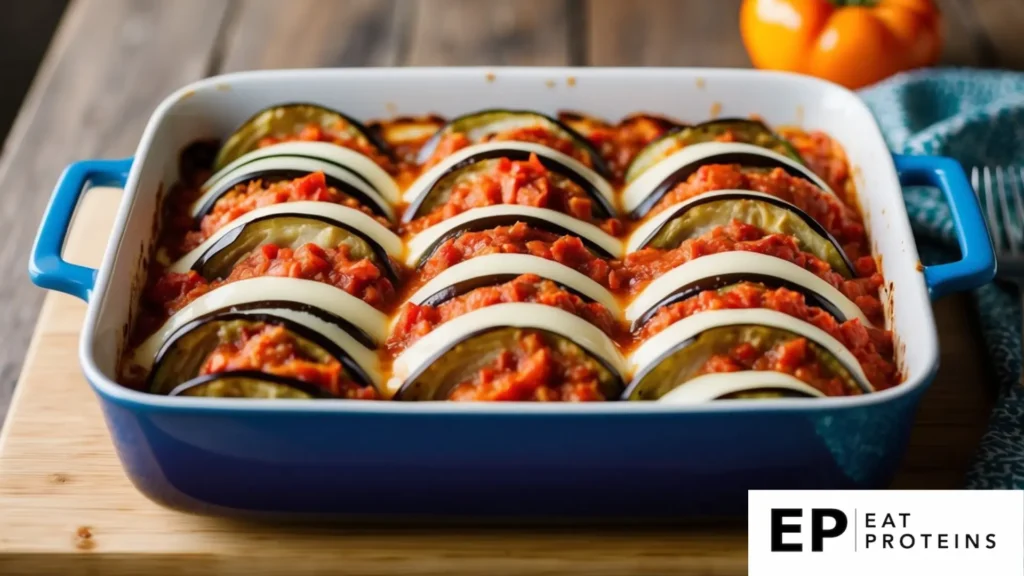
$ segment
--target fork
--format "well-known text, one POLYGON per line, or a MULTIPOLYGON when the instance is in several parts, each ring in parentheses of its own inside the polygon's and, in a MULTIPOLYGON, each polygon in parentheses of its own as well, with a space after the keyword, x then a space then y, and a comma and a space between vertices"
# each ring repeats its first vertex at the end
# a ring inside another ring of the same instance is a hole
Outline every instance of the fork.
POLYGON ((997 276, 1003 280, 1015 283, 1021 290, 1024 297, 1024 167, 986 166, 973 168, 971 172, 971 184, 979 198, 988 227, 997 259, 997 276))

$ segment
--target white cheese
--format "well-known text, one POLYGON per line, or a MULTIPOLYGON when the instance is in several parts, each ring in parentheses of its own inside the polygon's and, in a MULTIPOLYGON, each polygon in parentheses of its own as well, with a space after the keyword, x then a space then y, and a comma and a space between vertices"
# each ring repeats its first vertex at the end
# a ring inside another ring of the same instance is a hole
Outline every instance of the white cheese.
POLYGON ((388 384, 388 390, 397 390, 408 377, 417 372, 426 364, 433 361, 444 352, 472 335, 488 329, 508 327, 529 328, 551 331, 570 340, 596 357, 601 359, 620 375, 625 374, 625 361, 615 344, 603 331, 581 318, 561 309, 534 303, 505 303, 478 309, 443 323, 428 334, 419 339, 394 359, 392 376, 388 384))
POLYGON ((774 196, 759 192, 743 190, 730 189, 714 191, 702 194, 673 205, 656 214, 645 221, 632 232, 627 240, 625 249, 627 254, 641 249, 670 221, 681 216, 693 206, 713 202, 715 198, 739 194, 752 200, 764 200, 796 212, 800 212, 799 208, 774 196))
POLYGON ((403 242, 397 235, 370 216, 358 210, 344 206, 327 202, 299 201, 265 206, 246 213, 218 230, 200 245, 180 258, 169 268, 170 272, 185 273, 205 254, 207 250, 228 233, 257 219, 273 216, 314 216, 330 219, 359 231, 381 247, 396 260, 400 260, 404 250, 403 242))
POLYGON ((346 320, 368 334, 377 345, 385 339, 388 321, 385 315, 365 302, 331 285, 311 280, 280 277, 258 277, 233 282, 219 287, 201 296, 174 314, 153 334, 148 337, 133 353, 133 363, 147 369, 151 366, 156 354, 166 339, 185 323, 210 312, 229 309, 234 306, 265 301, 286 301, 309 305, 331 313, 346 320))
POLYGON ((611 206, 616 207, 617 203, 613 188, 603 177, 574 158, 551 148, 531 142, 502 141, 478 144, 461 149, 446 158, 416 179, 404 193, 403 198, 406 203, 412 204, 422 196, 430 191, 437 182, 454 166, 478 154, 498 150, 510 150, 536 153, 539 156, 559 163, 576 172, 592 184, 611 206))
POLYGON ((821 391, 788 374, 770 371, 744 371, 740 372, 706 374, 687 381, 673 389, 658 400, 663 403, 684 405, 705 403, 729 394, 766 388, 790 390, 814 397, 825 397, 821 391))
POLYGON ((604 287, 582 273, 557 262, 529 254, 499 254, 479 256, 459 263, 446 269, 415 292, 407 301, 416 304, 422 304, 426 299, 449 286, 480 277, 504 274, 534 274, 571 289, 604 306, 617 318, 622 318, 622 311, 615 297, 604 287))
POLYGON ((718 327, 734 325, 757 325, 783 329, 804 337, 828 350, 865 386, 871 388, 858 360, 844 345, 827 333, 813 325, 783 313, 766 309, 727 309, 701 312, 680 320, 644 342, 633 351, 628 360, 632 371, 637 372, 660 360, 675 346, 707 330, 718 327))
POLYGON ((350 168, 362 176, 391 204, 396 204, 400 199, 399 187, 388 173, 370 158, 354 150, 328 142, 290 141, 256 149, 236 159, 210 177, 203 186, 204 191, 238 168, 255 160, 275 156, 303 156, 321 159, 350 168))
POLYGON ((393 207, 382 195, 353 172, 326 161, 296 156, 269 156, 252 161, 240 166, 213 183, 190 207, 190 214, 194 217, 198 217, 200 211, 210 199, 220 196, 225 191, 224 187, 240 178, 270 170, 294 170, 307 173, 322 172, 328 177, 332 177, 348 184, 360 191, 378 207, 389 220, 393 221, 395 217, 393 207))
POLYGON ((799 171, 804 178, 812 182, 824 191, 835 196, 835 192, 818 176, 807 167, 781 154, 755 145, 743 143, 705 142, 686 146, 658 162, 644 172, 625 188, 622 197, 622 210, 628 213, 636 209, 657 188, 675 172, 689 165, 715 164, 715 157, 729 154, 744 153, 768 158, 780 164, 799 171))
POLYGON ((634 299, 625 310, 625 319, 629 322, 636 321, 665 298, 680 288, 702 279, 734 274, 758 274, 771 276, 797 284, 819 295, 836 307, 848 319, 858 318, 865 327, 872 325, 857 305, 829 283, 803 268, 785 260, 759 253, 742 251, 732 251, 703 256, 687 262, 656 278, 641 292, 634 299))
POLYGON ((622 257, 623 247, 620 241, 594 225, 550 209, 516 205, 494 205, 469 210, 447 219, 423 231, 409 240, 407 246, 406 264, 411 267, 416 267, 436 241, 452 231, 460 229, 470 222, 482 219, 496 217, 508 217, 506 226, 516 222, 515 216, 530 217, 543 220, 563 229, 569 234, 574 235, 591 242, 606 251, 614 258, 622 257))

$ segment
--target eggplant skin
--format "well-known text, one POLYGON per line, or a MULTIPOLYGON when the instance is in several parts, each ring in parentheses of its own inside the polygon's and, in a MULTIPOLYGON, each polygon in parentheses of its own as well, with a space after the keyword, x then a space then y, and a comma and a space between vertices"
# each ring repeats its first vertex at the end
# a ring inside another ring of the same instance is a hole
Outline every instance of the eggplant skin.
POLYGON ((847 278, 854 277, 854 266, 838 241, 818 222, 797 207, 775 197, 737 192, 700 196, 678 208, 676 212, 640 243, 639 248, 674 249, 685 240, 696 237, 716 226, 728 224, 733 218, 760 228, 765 232, 772 234, 786 234, 794 237, 803 250, 812 254, 829 264, 836 272, 847 278))
POLYGON ((799 284, 784 279, 762 274, 744 273, 718 275, 704 278, 678 288, 647 310, 632 323, 631 332, 637 332, 655 316, 660 309, 692 298, 707 290, 726 290, 730 287, 738 284, 747 282, 760 284, 773 289, 784 288, 801 294, 808 305, 823 309, 839 322, 844 322, 848 319, 839 308, 821 295, 799 284))
POLYGON ((489 123, 504 121, 513 116, 533 117, 538 121, 559 132, 573 141, 576 146, 584 151, 590 159, 594 170, 603 177, 610 180, 613 176, 603 158, 583 135, 559 120, 538 112, 529 110, 493 109, 485 109, 460 116, 451 120, 443 127, 422 146, 416 161, 421 164, 426 162, 434 152, 441 139, 452 133, 464 132, 473 127, 485 126, 489 123))
POLYGON ((333 245, 320 247, 327 248, 336 248, 344 243, 350 246, 350 256, 354 259, 369 258, 397 286, 399 274, 394 264, 385 250, 365 234, 343 223, 319 216, 303 214, 278 214, 255 219, 228 232, 210 247, 191 268, 209 281, 226 277, 235 265, 258 248, 267 244, 285 245, 294 249, 311 239, 300 230, 288 230, 286 225, 291 224, 295 227, 308 226, 319 229, 316 234, 317 239, 327 236, 333 245), (275 224, 282 228, 272 228, 275 224), (288 240, 281 241, 282 237, 288 240))
POLYGON ((163 394, 196 376, 208 356, 221 343, 220 334, 221 329, 257 325, 281 325, 297 340, 297 344, 310 356, 326 359, 332 358, 340 362, 347 377, 361 386, 372 386, 371 380, 354 360, 336 344, 319 333, 282 317, 262 313, 248 314, 236 312, 216 312, 195 319, 185 324, 171 335, 158 352, 146 383, 146 389, 155 394, 163 394))
POLYGON ((572 232, 543 219, 522 215, 508 214, 487 217, 467 222, 461 227, 450 231, 439 238, 423 253, 416 265, 416 269, 422 268, 444 243, 460 236, 465 233, 483 231, 502 226, 509 226, 522 222, 533 228, 548 231, 554 234, 576 236, 594 254, 602 258, 610 259, 614 256, 593 242, 572 232))
POLYGON ((323 124, 329 121, 339 121, 363 138, 382 154, 394 161, 394 156, 390 148, 379 136, 355 119, 341 112, 312 103, 295 102, 275 105, 258 112, 242 123, 225 141, 218 153, 214 163, 214 171, 218 170, 244 154, 256 148, 260 139, 273 133, 284 131, 290 132, 296 126, 311 123, 323 124))
POLYGON ((231 398, 294 399, 328 398, 317 386, 299 380, 255 371, 237 371, 204 375, 187 381, 173 389, 168 396, 179 396, 231 398))
MULTIPOLYGON (((736 324, 711 328, 670 348, 663 356, 637 372, 622 396, 622 400, 657 400, 675 388, 698 376, 697 372, 713 355, 726 354, 736 345, 747 343, 754 345, 762 353, 777 344, 804 337, 783 329, 757 325, 736 324)), ((864 388, 849 367, 845 366, 842 361, 822 346, 809 340, 808 345, 819 364, 833 377, 841 378, 850 394, 862 393, 864 388)))
POLYGON ((566 337, 546 330, 509 327, 497 327, 471 333, 461 340, 444 349, 424 364, 419 370, 408 377, 392 399, 398 401, 447 401, 456 386, 474 378, 479 370, 491 364, 500 353, 516 345, 521 335, 525 333, 539 333, 548 346, 579 357, 581 362, 586 362, 597 374, 604 398, 613 399, 619 396, 625 385, 614 369, 602 360, 589 353, 566 337))
POLYGON ((726 394, 715 398, 715 400, 748 399, 767 399, 790 398, 813 398, 813 396, 795 390, 780 388, 765 387, 726 394))
MULTIPOLYGON (((474 155, 449 168, 426 193, 422 195, 407 208, 402 218, 403 222, 407 223, 415 219, 429 214, 444 203, 458 179, 486 161, 506 158, 513 161, 527 161, 532 153, 522 150, 492 150, 474 155), (444 198, 438 198, 443 194, 444 198)), ((592 214, 593 218, 611 218, 616 210, 593 184, 574 170, 551 158, 537 157, 542 165, 551 172, 565 178, 583 190, 593 202, 594 210, 592 214)))

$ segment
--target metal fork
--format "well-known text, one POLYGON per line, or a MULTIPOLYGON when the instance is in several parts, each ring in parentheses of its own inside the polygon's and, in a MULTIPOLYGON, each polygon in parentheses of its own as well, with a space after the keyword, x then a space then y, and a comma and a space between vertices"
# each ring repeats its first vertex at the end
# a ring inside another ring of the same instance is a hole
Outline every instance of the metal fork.
POLYGON ((971 183, 980 201, 988 226, 997 258, 997 275, 1000 279, 1018 284, 1024 296, 1024 167, 973 167, 971 174, 971 183))

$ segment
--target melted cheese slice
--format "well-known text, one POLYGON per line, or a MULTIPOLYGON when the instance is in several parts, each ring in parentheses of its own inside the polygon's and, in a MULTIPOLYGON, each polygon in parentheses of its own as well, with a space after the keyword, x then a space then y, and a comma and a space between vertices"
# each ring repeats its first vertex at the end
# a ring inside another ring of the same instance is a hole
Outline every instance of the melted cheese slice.
MULTIPOLYGON (((358 341, 350 334, 340 327, 306 311, 277 307, 267 307, 238 310, 234 313, 245 315, 252 315, 265 314, 288 320, 317 332, 341 348, 367 375, 373 384, 379 388, 383 381, 383 375, 379 356, 377 352, 366 347, 358 341)), ((171 342, 169 341, 161 345, 161 349, 171 342)), ((154 356, 150 364, 156 361, 154 356)))
POLYGON ((311 280, 279 277, 259 277, 233 282, 219 287, 201 296, 174 314, 153 334, 137 347, 133 355, 133 362, 141 367, 148 369, 152 364, 158 351, 165 341, 180 327, 190 321, 211 312, 230 309, 234 306, 269 301, 289 301, 316 307, 346 320, 367 334, 379 345, 386 337, 388 320, 384 314, 363 301, 331 285, 311 280))
POLYGON ((390 175, 370 158, 354 150, 327 142, 291 141, 276 144, 254 150, 236 159, 210 177, 203 186, 204 190, 208 189, 241 166, 260 159, 276 156, 290 156, 320 159, 350 168, 365 178, 388 203, 395 204, 400 200, 399 188, 390 175))
POLYGON ((807 270, 788 261, 760 253, 741 251, 733 251, 698 257, 675 268, 654 280, 634 298, 625 311, 625 319, 629 322, 636 321, 660 302, 680 288, 702 279, 734 274, 757 274, 775 277, 801 286, 817 294, 829 302, 848 319, 858 318, 864 326, 872 326, 858 306, 833 286, 807 270))
POLYGON ((523 254, 488 254, 463 261, 446 269, 415 292, 407 301, 416 304, 421 304, 431 296, 450 286, 473 279, 496 275, 523 274, 534 274, 571 289, 604 306, 617 318, 622 318, 622 311, 615 297, 603 286, 581 273, 560 263, 533 255, 523 254))
MULTIPOLYGON (((603 231, 599 227, 551 209, 517 205, 494 205, 469 210, 447 219, 423 231, 409 240, 407 246, 406 264, 410 267, 416 267, 420 261, 433 246, 436 241, 474 221, 494 217, 508 217, 517 216, 530 217, 543 220, 563 229, 568 233, 593 243, 607 252, 615 259, 623 255, 623 245, 619 240, 603 231)), ((501 225, 511 225, 515 220, 510 217, 507 224, 495 224, 495 227, 501 225)))
POLYGON ((510 150, 534 153, 542 159, 548 159, 563 165, 577 173, 593 185, 608 202, 610 206, 617 206, 616 196, 611 185, 596 172, 570 156, 548 147, 531 142, 502 141, 478 144, 462 149, 447 157, 419 177, 403 194, 403 200, 407 203, 411 204, 430 191, 439 180, 446 176, 451 168, 479 154, 499 150, 510 150))
POLYGON ((684 405, 699 404, 715 400, 729 394, 766 388, 789 390, 815 397, 826 397, 821 391, 788 374, 770 371, 744 371, 740 372, 706 374, 690 380, 678 386, 657 400, 662 403, 684 405))
POLYGON ((255 220, 275 216, 311 216, 329 219, 345 225, 362 233, 382 248, 396 260, 400 260, 404 250, 404 245, 399 237, 372 217, 358 210, 344 206, 327 202, 301 201, 276 204, 259 208, 243 215, 218 230, 200 245, 180 258, 169 268, 170 272, 185 273, 218 241, 230 232, 255 220))
POLYGON ((703 165, 716 163, 715 157, 730 154, 744 153, 764 157, 795 170, 824 191, 835 196, 835 192, 819 177, 813 171, 788 157, 755 145, 743 143, 704 142, 686 146, 650 167, 625 188, 622 197, 622 210, 628 213, 634 210, 668 178, 678 170, 693 164, 703 165))
POLYGON ((651 239, 670 221, 680 217, 692 207, 714 202, 716 198, 732 196, 740 194, 746 199, 755 200, 762 200, 784 209, 789 209, 796 214, 803 213, 799 208, 774 196, 759 192, 734 189, 729 189, 704 193, 668 207, 645 221, 630 234, 626 243, 626 253, 634 252, 644 248, 651 239))
POLYGON ((766 309, 727 309, 701 312, 680 320, 644 342, 633 351, 628 360, 632 371, 637 372, 659 361, 677 345, 709 329, 732 325, 757 325, 778 328, 806 338, 824 348, 838 359, 866 389, 873 390, 858 360, 844 345, 827 333, 813 325, 783 313, 766 309))
POLYGON ((317 159, 295 156, 283 156, 275 155, 254 160, 240 166, 212 184, 190 207, 191 217, 197 217, 209 200, 222 194, 225 186, 247 176, 270 170, 294 170, 307 173, 322 172, 327 176, 342 181, 363 193, 368 199, 374 203, 389 220, 395 220, 394 209, 384 197, 354 172, 340 167, 333 163, 317 159))
POLYGON ((419 339, 394 359, 392 376, 388 383, 389 390, 398 390, 407 378, 457 344, 478 333, 494 328, 513 327, 546 330, 565 337, 596 357, 601 359, 620 375, 625 374, 625 361, 615 344, 603 331, 581 318, 561 309, 534 303, 505 303, 478 309, 443 323, 428 334, 419 339))

